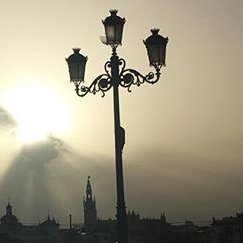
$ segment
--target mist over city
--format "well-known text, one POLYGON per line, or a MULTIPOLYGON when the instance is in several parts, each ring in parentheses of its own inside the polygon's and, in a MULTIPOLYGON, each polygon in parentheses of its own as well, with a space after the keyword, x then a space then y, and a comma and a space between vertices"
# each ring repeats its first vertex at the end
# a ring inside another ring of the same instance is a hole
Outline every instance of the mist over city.
POLYGON ((57 243, 76 242, 119 242, 123 243, 150 242, 242 242, 243 218, 242 170, 243 160, 243 95, 242 71, 243 59, 243 4, 240 0, 192 1, 182 2, 178 0, 146 1, 73 1, 61 0, 34 2, 30 0, 1 2, 0 19, 1 39, 0 84, 0 243, 16 242, 33 243, 35 234, 37 242, 53 242, 57 243), (49 231, 50 224, 55 230, 49 231))

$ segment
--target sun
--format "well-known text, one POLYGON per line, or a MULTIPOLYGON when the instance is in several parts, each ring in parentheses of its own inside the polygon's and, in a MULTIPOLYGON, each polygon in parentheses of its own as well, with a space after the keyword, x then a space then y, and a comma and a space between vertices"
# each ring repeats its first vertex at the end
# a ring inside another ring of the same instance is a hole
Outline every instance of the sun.
POLYGON ((17 123, 16 134, 19 140, 23 143, 32 143, 41 140, 46 139, 50 134, 55 135, 65 132, 68 126, 69 120, 68 109, 62 100, 60 93, 59 95, 53 90, 51 88, 39 85, 32 85, 34 84, 16 87, 7 93, 6 96, 5 101, 7 108, 17 123))

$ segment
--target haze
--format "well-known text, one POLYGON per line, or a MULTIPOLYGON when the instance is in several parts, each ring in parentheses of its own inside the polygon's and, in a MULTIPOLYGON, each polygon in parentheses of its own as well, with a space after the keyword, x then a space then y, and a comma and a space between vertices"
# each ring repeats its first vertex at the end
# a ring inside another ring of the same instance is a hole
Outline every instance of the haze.
POLYGON ((0 63, 0 149, 0 215, 4 214, 5 206, 9 196, 14 208, 14 212, 22 222, 38 222, 47 216, 48 209, 61 222, 67 222, 69 213, 73 213, 75 222, 83 221, 83 212, 82 201, 88 174, 90 177, 97 203, 98 216, 102 218, 115 217, 115 178, 112 91, 103 98, 99 94, 81 99, 74 93, 74 87, 70 84, 65 58, 72 54, 72 47, 80 47, 83 54, 88 56, 86 75, 87 84, 103 71, 104 63, 109 59, 111 51, 109 47, 102 44, 99 37, 105 34, 101 20, 108 16, 110 9, 118 9, 118 15, 126 18, 122 46, 118 48, 118 55, 126 60, 128 66, 145 74, 152 70, 149 66, 145 48, 142 42, 150 33, 150 28, 159 27, 161 35, 169 37, 166 66, 162 71, 160 82, 152 86, 146 84, 132 89, 131 93, 121 89, 120 96, 122 125, 126 131, 126 142, 124 150, 124 166, 126 201, 127 208, 138 212, 143 216, 159 216, 161 212, 165 212, 170 223, 187 219, 196 221, 210 220, 212 216, 219 217, 230 215, 242 210, 243 204, 242 184, 243 144, 243 85, 242 78, 243 56, 243 1, 214 0, 183 1, 177 0, 91 1, 69 0, 49 1, 13 0, 5 1, 1 0, 0 19, 1 38, 0 43, 1 56, 0 63), (55 125, 47 128, 44 138, 27 143, 18 138, 19 121, 15 111, 25 114, 26 122, 35 114, 37 101, 40 118, 39 124, 60 124, 62 129, 56 130, 55 125), (53 98, 47 98, 38 87, 42 87, 52 94, 53 98), (22 94, 22 87, 33 87, 29 92, 22 94), (19 101, 23 96, 27 101, 22 106, 19 101), (52 109, 45 113, 47 106, 52 109))

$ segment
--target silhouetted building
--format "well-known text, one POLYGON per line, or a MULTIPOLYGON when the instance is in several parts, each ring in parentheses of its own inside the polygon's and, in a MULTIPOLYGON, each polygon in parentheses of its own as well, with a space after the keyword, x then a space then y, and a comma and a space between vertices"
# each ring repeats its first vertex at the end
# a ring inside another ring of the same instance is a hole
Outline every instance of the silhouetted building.
POLYGON ((39 224, 39 226, 40 230, 41 230, 47 234, 53 237, 54 239, 57 235, 59 230, 59 225, 54 218, 52 219, 51 220, 49 213, 48 216, 46 220, 39 224))
POLYGON ((11 207, 10 203, 9 201, 6 207, 6 213, 5 215, 1 217, 1 224, 4 225, 17 225, 18 223, 18 218, 14 215, 12 213, 12 205, 11 207))
POLYGON ((54 218, 50 220, 50 216, 48 215, 47 219, 38 225, 25 225, 21 224, 16 216, 12 212, 12 207, 8 201, 6 208, 6 214, 1 217, 0 232, 0 243, 57 243, 61 242, 59 234, 59 225, 54 218))
MULTIPOLYGON (((108 219, 106 220, 97 218, 96 201, 92 194, 92 189, 90 181, 90 176, 88 176, 86 188, 86 194, 83 201, 84 211, 84 228, 80 224, 74 225, 70 223, 69 228, 65 227, 59 228, 59 225, 53 217, 51 220, 49 213, 47 219, 36 225, 24 225, 20 223, 17 217, 13 213, 12 207, 9 202, 6 207, 6 214, 0 218, 0 243, 114 243, 117 239, 117 223, 116 219, 108 219)), ((186 221, 180 224, 173 225, 167 222, 164 212, 157 218, 141 218, 139 213, 132 211, 128 211, 127 215, 128 229, 128 243, 216 243, 243 243, 242 235, 243 225, 243 214, 237 214, 236 217, 229 217, 219 220, 213 219, 212 226, 198 226, 190 221, 186 221)))
POLYGON ((243 213, 237 213, 236 216, 225 217, 220 220, 213 218, 212 227, 212 242, 215 243, 243 243, 243 213))
POLYGON ((18 218, 13 214, 12 209, 12 205, 11 207, 10 203, 9 201, 6 207, 6 214, 3 216, 1 218, 0 232, 15 232, 19 230, 21 226, 21 223, 18 222, 18 218))
POLYGON ((84 211, 84 225, 87 232, 91 232, 95 230, 97 221, 97 217, 96 202, 92 195, 92 188, 90 182, 90 176, 88 176, 87 184, 86 189, 86 198, 85 196, 83 201, 84 211))

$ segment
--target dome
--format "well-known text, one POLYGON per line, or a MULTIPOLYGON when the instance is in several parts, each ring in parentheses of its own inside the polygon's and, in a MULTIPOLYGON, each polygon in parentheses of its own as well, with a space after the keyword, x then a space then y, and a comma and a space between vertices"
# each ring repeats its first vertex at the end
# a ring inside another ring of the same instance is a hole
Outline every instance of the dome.
POLYGON ((6 207, 6 213, 5 215, 1 217, 1 224, 18 224, 18 218, 14 215, 12 213, 12 207, 9 202, 8 205, 6 207))

